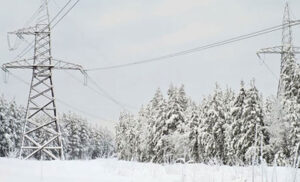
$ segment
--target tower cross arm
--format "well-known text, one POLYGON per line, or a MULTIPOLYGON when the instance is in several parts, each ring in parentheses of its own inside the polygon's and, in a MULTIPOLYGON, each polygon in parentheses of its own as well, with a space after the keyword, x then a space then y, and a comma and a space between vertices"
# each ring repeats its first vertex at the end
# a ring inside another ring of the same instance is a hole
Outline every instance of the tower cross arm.
POLYGON ((295 54, 300 54, 300 47, 296 47, 290 46, 292 47, 285 48, 282 46, 276 46, 274 47, 264 48, 259 50, 258 52, 257 50, 257 55, 259 58, 261 54, 283 54, 289 52, 293 52, 295 54))
POLYGON ((81 65, 68 62, 56 59, 52 59, 52 61, 53 69, 64 70, 77 70, 81 72, 83 74, 84 78, 84 85, 87 85, 87 76, 88 76, 86 71, 81 65))
POLYGON ((9 32, 7 33, 10 34, 14 34, 21 38, 23 34, 28 35, 34 35, 36 31, 36 27, 27 27, 25 28, 19 29, 15 31, 9 32))
POLYGON ((56 59, 52 59, 52 63, 53 69, 68 70, 77 70, 81 72, 82 74, 86 74, 86 71, 81 65, 68 62, 56 59))
POLYGON ((294 53, 296 54, 300 54, 300 47, 293 47, 294 53))
POLYGON ((8 72, 9 69, 27 69, 42 68, 46 68, 60 70, 77 70, 81 72, 83 74, 84 78, 84 83, 86 86, 87 78, 87 73, 86 71, 81 65, 67 62, 65 61, 55 59, 51 59, 51 64, 47 65, 39 64, 35 64, 33 58, 29 59, 25 59, 17 61, 15 61, 3 64, 1 68, 2 68, 3 71, 8 72))
POLYGON ((257 50, 257 55, 260 56, 260 54, 279 54, 283 52, 283 46, 274 46, 276 47, 263 48, 258 51, 257 50))
POLYGON ((80 65, 78 64, 70 63, 65 61, 54 59, 51 60, 51 64, 50 65, 46 65, 34 64, 33 58, 29 59, 25 59, 17 61, 15 61, 3 64, 2 67, 2 68, 4 71, 8 71, 8 69, 32 69, 35 67, 50 67, 54 69, 63 70, 77 70, 83 73, 84 74, 86 73, 85 69, 80 65))
POLYGON ((40 33, 50 33, 47 29, 48 25, 44 24, 38 24, 38 25, 30 27, 22 28, 15 31, 9 32, 7 33, 10 34, 14 34, 18 36, 20 38, 22 38, 22 35, 33 35, 37 33, 37 32, 40 33))
POLYGON ((11 62, 3 64, 1 67, 3 71, 8 72, 8 69, 25 69, 27 68, 32 69, 33 67, 33 58, 29 59, 25 59, 11 62))

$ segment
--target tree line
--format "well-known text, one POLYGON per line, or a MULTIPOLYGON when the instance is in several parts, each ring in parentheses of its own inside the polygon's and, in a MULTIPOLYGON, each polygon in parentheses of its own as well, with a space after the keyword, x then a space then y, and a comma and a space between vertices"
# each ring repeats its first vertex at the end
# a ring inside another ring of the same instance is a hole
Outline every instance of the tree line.
POLYGON ((293 163, 299 149, 297 146, 300 141, 300 130, 299 111, 295 107, 300 108, 300 100, 295 100, 294 98, 286 96, 280 101, 276 98, 272 97, 264 99, 257 89, 253 79, 247 87, 242 81, 239 90, 236 94, 231 88, 221 89, 217 84, 212 94, 207 96, 198 104, 187 96, 183 85, 179 87, 171 85, 167 92, 166 99, 159 88, 154 96, 147 105, 142 106, 138 113, 134 115, 128 112, 122 112, 116 127, 116 151, 119 159, 145 162, 166 163, 181 162, 214 163, 232 165, 249 165, 254 163, 263 162, 270 164, 275 162, 279 165, 288 165, 293 163))
MULTIPOLYGON (((114 152, 114 142, 112 133, 108 130, 99 126, 90 124, 84 119, 77 115, 73 113, 69 113, 67 114, 63 114, 59 119, 60 124, 61 128, 62 138, 64 150, 64 156, 66 160, 84 159, 93 159, 111 156, 114 152)), ((18 157, 20 151, 22 135, 22 131, 24 126, 25 118, 25 109, 22 107, 17 105, 15 101, 7 101, 2 95, 0 98, 0 157, 18 157)), ((40 130, 36 137, 43 136, 44 131, 40 130)))

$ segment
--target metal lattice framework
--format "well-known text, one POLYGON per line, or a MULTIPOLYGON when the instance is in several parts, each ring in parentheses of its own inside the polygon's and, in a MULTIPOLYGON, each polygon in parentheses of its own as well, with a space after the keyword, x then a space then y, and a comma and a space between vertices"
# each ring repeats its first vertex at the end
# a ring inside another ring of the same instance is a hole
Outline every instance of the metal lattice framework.
POLYGON ((294 60, 295 56, 295 54, 299 54, 300 52, 300 47, 297 47, 293 46, 293 39, 291 26, 295 22, 290 19, 290 11, 288 2, 286 2, 285 5, 283 19, 283 23, 281 24, 286 24, 290 25, 288 26, 283 27, 282 32, 282 45, 273 47, 265 48, 262 49, 257 52, 257 54, 260 58, 260 54, 280 54, 281 56, 280 76, 277 93, 277 97, 280 99, 282 96, 285 88, 283 80, 283 74, 285 63, 290 60, 294 60))
POLYGON ((58 60, 52 58, 51 51, 51 28, 49 19, 48 4, 47 0, 44 0, 42 7, 44 7, 40 12, 38 22, 35 26, 18 30, 10 33, 18 36, 19 37, 23 37, 23 35, 33 35, 35 40, 34 45, 34 57, 30 59, 26 59, 12 62, 2 65, 2 69, 7 72, 10 69, 32 69, 32 77, 27 105, 25 125, 23 131, 22 143, 20 153, 20 158, 27 159, 33 157, 41 159, 63 159, 63 148, 59 123, 57 117, 57 110, 56 106, 52 76, 52 69, 78 70, 86 76, 85 70, 79 65, 58 60))

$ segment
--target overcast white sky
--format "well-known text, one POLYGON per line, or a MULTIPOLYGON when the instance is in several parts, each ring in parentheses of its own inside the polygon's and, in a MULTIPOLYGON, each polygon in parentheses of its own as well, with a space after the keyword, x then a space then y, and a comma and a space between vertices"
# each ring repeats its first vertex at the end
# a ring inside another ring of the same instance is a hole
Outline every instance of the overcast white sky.
MULTIPOLYGON (((283 0, 251 0, 246 1, 236 0, 160 0, 145 1, 138 0, 82 0, 52 32, 53 57, 80 64, 87 68, 91 68, 131 62, 150 58, 203 45, 281 24, 284 4, 283 0)), ((159 86, 166 94, 167 87, 172 83, 176 85, 184 84, 188 95, 197 101, 212 91, 216 81, 223 87, 229 86, 235 90, 239 90, 240 80, 247 82, 255 77, 257 87, 265 97, 276 93, 277 81, 256 56, 256 51, 261 48, 280 45, 281 32, 275 32, 270 34, 224 46, 184 56, 173 58, 166 61, 140 65, 112 70, 94 72, 88 73, 104 89, 133 112, 137 112, 138 108, 149 101, 159 86)), ((57 103, 59 112, 73 111, 96 123, 112 128, 122 108, 104 97, 97 94, 76 81, 64 72, 56 71, 54 76, 56 97, 61 100, 85 112, 81 113, 60 103, 57 103)), ((0 15, 0 64, 13 60, 19 51, 13 52, 8 51, 6 32, 21 28, 25 22, 39 6, 40 0, 1 0, 0 15)), ((19 104, 26 105, 29 87, 20 82, 11 76, 7 85, 2 82, 4 73, 0 75, 0 93, 9 99, 15 99, 19 104)), ((276 75, 279 75, 280 55, 270 55, 265 57, 265 61, 276 75)), ((68 0, 49 0, 52 17, 68 0)), ((300 19, 300 0, 290 0, 293 19, 300 19)), ((31 71, 22 71, 16 70, 12 72, 29 81, 31 71)), ((295 37, 294 41, 295 45, 300 45, 300 26, 293 28, 295 37)), ((80 78, 80 73, 73 73, 76 77, 80 78)), ((32 57, 32 51, 26 57, 32 57)))

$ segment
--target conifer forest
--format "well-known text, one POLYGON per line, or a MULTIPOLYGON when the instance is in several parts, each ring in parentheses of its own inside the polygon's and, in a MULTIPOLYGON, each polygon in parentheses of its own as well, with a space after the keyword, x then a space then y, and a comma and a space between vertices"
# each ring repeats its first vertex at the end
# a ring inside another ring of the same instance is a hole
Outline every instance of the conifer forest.
POLYGON ((94 0, 31 0, 21 1, 12 0, 1 3, 0 12, 0 182, 189 182, 300 182, 300 73, 299 48, 300 0, 271 1, 267 0, 240 1, 234 0, 161 0, 157 1, 117 0, 112 1, 94 0))

